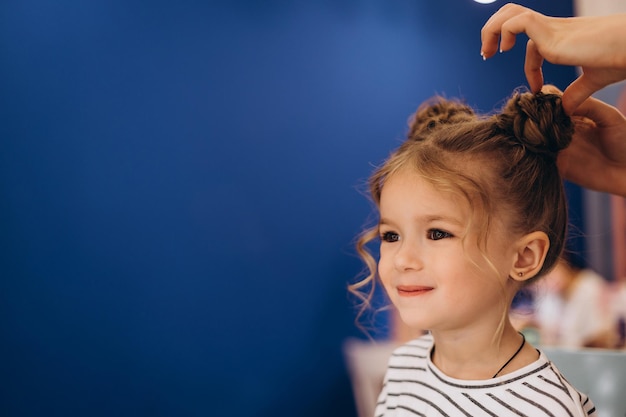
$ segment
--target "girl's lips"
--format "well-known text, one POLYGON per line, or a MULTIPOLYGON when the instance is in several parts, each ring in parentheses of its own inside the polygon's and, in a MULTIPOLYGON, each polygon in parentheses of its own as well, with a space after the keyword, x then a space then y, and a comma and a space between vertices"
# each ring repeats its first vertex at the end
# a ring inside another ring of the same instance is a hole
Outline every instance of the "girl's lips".
POLYGON ((422 286, 398 286, 397 289, 399 296, 405 296, 409 297, 423 295, 434 289, 432 287, 422 286))

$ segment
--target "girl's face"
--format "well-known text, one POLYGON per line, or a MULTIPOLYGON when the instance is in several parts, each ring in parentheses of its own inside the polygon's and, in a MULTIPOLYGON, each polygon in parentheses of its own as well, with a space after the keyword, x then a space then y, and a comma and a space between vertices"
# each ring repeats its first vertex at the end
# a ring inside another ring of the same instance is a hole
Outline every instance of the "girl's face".
POLYGON ((404 322, 413 329, 443 331, 468 328, 477 325, 497 325, 505 313, 509 300, 515 290, 513 282, 508 276, 514 261, 513 239, 507 236, 503 227, 493 220, 487 243, 486 254, 492 262, 491 267, 477 248, 477 235, 466 231, 470 213, 467 203, 451 194, 438 191, 418 174, 405 170, 396 173, 387 179, 382 190, 380 201, 380 258, 378 266, 379 275, 388 294, 404 322), (461 241, 465 235, 465 244, 461 241))

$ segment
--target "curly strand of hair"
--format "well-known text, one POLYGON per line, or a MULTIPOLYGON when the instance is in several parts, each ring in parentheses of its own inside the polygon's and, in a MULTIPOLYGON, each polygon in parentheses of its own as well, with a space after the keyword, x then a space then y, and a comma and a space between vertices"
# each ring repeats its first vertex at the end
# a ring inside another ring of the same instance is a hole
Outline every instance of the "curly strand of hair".
POLYGON ((376 289, 377 267, 377 263, 371 253, 367 248, 367 244, 374 240, 378 237, 378 225, 365 230, 360 234, 356 244, 357 252, 365 264, 366 268, 363 273, 365 277, 348 286, 348 291, 358 299, 358 310, 355 320, 356 326, 367 334, 368 333, 362 323, 361 319, 371 307, 372 302, 376 289))

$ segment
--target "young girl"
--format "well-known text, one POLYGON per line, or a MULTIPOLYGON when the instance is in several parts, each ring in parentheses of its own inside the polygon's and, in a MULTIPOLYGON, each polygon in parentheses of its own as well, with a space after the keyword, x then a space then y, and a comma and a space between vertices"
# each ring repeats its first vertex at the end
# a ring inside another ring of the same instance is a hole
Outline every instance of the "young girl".
POLYGON ((377 274, 402 320, 411 328, 429 330, 427 334, 397 349, 391 357, 375 415, 379 416, 596 416, 595 407, 589 399, 570 385, 546 356, 528 343, 512 326, 508 314, 513 295, 524 285, 546 273, 555 263, 563 250, 567 221, 566 197, 556 164, 557 153, 569 144, 573 133, 573 123, 563 111, 559 94, 514 93, 500 114, 480 117, 463 103, 438 98, 421 106, 413 118, 407 140, 370 177, 370 191, 380 215, 379 225, 361 235, 357 248, 371 271, 365 279, 350 288, 355 293, 370 287, 370 293, 360 295, 365 300, 370 299, 377 274), (380 260, 376 262, 365 246, 378 236, 380 240, 380 260))

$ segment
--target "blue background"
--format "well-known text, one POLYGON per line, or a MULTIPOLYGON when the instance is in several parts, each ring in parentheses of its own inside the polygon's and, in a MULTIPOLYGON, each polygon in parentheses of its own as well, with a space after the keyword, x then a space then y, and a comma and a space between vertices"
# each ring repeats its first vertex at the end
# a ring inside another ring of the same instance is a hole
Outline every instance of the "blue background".
MULTIPOLYGON (((480 5, 468 0, 411 1, 331 0, 313 2, 269 1, 4 0, 0 5, 0 246, 0 379, 0 416, 355 416, 355 409, 340 346, 347 337, 364 337, 354 325, 355 308, 345 288, 363 268, 351 247, 373 210, 360 190, 369 173, 403 138, 408 117, 422 101, 437 93, 463 98, 483 112, 499 107, 514 88, 525 84, 523 61, 525 38, 511 52, 484 62, 480 59, 480 27, 502 3, 480 5)), ((571 1, 522 1, 546 14, 571 16, 571 1)), ((545 66, 546 80, 563 88, 575 75, 574 69, 545 66)))

